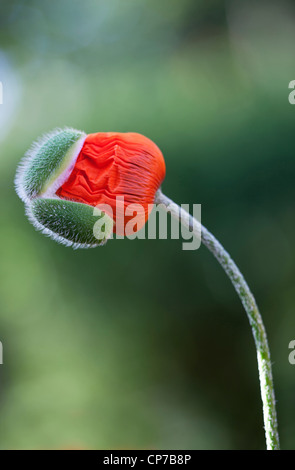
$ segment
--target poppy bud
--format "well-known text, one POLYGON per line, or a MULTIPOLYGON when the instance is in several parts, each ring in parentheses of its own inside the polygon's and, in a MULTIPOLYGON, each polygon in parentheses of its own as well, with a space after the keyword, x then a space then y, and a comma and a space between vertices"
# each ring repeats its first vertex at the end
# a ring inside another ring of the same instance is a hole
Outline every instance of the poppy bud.
POLYGON ((162 153, 152 141, 142 135, 133 133, 97 133, 86 136, 83 132, 72 129, 65 129, 52 132, 33 145, 20 165, 16 177, 16 189, 19 196, 26 204, 28 217, 36 228, 60 242, 75 247, 88 247, 103 244, 111 235, 112 231, 120 235, 129 235, 128 222, 136 215, 136 222, 133 233, 141 229, 147 220, 156 194, 165 176, 165 165, 162 153), (98 222, 99 230, 94 230, 98 222))

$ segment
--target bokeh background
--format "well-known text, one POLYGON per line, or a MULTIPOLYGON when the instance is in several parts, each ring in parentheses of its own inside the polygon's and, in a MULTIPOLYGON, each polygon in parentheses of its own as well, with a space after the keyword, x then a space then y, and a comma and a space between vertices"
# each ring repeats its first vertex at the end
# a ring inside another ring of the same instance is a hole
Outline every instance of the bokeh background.
POLYGON ((0 336, 4 349, 4 365, 0 366, 0 449, 263 449, 265 445, 255 349, 247 319, 232 286, 211 254, 203 247, 196 252, 182 251, 180 240, 112 240, 103 248, 76 251, 60 246, 35 231, 25 217, 23 203, 15 196, 13 180, 18 162, 33 140, 46 131, 67 125, 90 132, 103 131, 137 131, 156 141, 166 157, 167 175, 162 191, 180 203, 202 203, 202 220, 233 255, 254 292, 265 321, 271 347, 282 448, 295 449, 295 366, 288 364, 289 342, 295 339, 295 284, 294 141, 295 106, 288 103, 288 83, 295 78, 295 5, 292 1, 142 0, 56 0, 1 0, 0 31, 0 73, 4 101, 0 108, 0 336))

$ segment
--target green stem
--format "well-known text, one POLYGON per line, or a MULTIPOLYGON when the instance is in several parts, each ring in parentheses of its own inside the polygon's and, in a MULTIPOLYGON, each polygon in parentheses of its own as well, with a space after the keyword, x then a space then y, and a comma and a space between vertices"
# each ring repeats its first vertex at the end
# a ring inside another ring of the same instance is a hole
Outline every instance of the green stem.
POLYGON ((158 191, 156 195, 155 203, 160 205, 183 225, 196 235, 202 242, 212 253, 218 261, 231 281, 240 298, 248 317, 254 338, 256 348, 262 401, 266 444, 268 450, 279 450, 279 440, 275 400, 270 353, 265 328, 254 297, 249 288, 242 274, 228 253, 213 235, 202 225, 194 218, 160 191, 158 191))

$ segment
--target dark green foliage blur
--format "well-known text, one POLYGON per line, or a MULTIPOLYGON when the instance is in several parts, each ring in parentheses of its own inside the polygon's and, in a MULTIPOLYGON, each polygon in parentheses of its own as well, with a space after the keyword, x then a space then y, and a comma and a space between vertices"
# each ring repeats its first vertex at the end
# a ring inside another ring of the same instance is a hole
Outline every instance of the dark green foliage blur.
POLYGON ((295 449, 295 366, 288 364, 289 342, 295 339, 295 154, 294 147, 295 107, 288 102, 288 83, 295 78, 295 5, 292 1, 216 0, 52 0, 46 3, 35 0, 1 0, 0 29, 0 80, 3 84, 3 103, 0 107, 0 337, 4 351, 4 364, 0 366, 0 449, 107 449, 264 449, 265 443, 255 349, 247 318, 231 285, 210 253, 203 247, 194 252, 181 250, 181 240, 110 240, 105 247, 77 251, 61 246, 35 231, 24 215, 24 206, 15 193, 13 181, 18 162, 32 142, 42 134, 57 127, 70 126, 89 133, 99 131, 140 132, 156 142, 166 158, 167 174, 162 190, 179 203, 202 203, 202 220, 232 254, 252 288, 264 318, 271 349, 282 447, 295 449))

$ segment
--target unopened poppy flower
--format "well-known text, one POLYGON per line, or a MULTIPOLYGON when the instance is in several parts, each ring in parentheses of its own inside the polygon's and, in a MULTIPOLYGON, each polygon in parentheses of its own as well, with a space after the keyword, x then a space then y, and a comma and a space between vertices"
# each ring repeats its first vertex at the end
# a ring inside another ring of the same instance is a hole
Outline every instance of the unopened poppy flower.
POLYGON ((39 230, 64 244, 79 247, 97 246, 106 242, 113 232, 122 235, 130 234, 127 229, 129 220, 137 213, 136 224, 132 228, 134 233, 142 228, 147 220, 157 192, 165 176, 165 163, 162 153, 154 143, 143 135, 132 133, 99 133, 87 135, 83 132, 72 129, 58 129, 42 138, 32 146, 18 168, 16 179, 16 191, 26 205, 26 211, 31 221, 39 230), (94 216, 104 229, 97 235, 93 229, 96 223, 94 216))
POLYGON ((131 133, 100 133, 87 135, 73 129, 65 129, 52 132, 33 145, 19 167, 15 181, 17 193, 25 203, 28 216, 34 225, 43 232, 61 243, 75 247, 89 247, 101 245, 110 237, 113 231, 120 234, 129 234, 127 228, 134 211, 139 212, 134 230, 138 230, 145 224, 154 202, 161 205, 179 222, 194 233, 215 256, 234 286, 246 311, 252 330, 256 348, 262 401, 267 449, 279 449, 279 440, 270 354, 264 325, 254 297, 240 271, 228 253, 212 234, 184 209, 176 204, 161 192, 160 186, 165 176, 165 163, 161 152, 154 143, 142 135, 131 133), (100 228, 99 232, 93 232, 97 223, 100 228))

